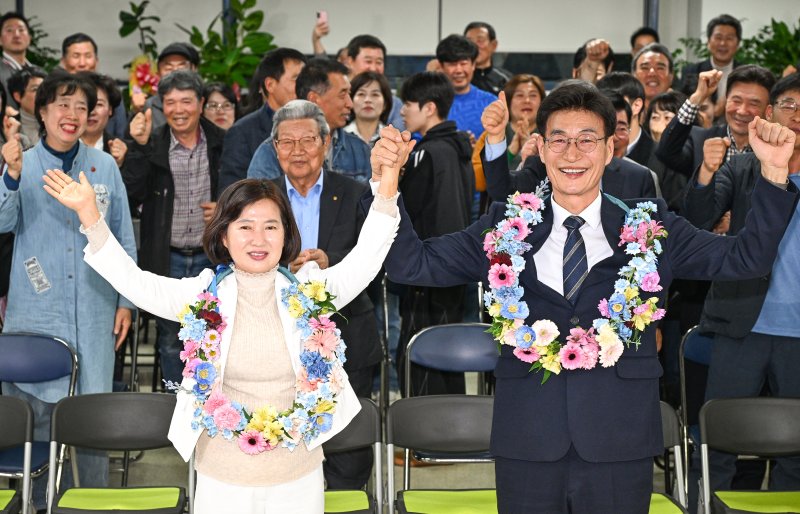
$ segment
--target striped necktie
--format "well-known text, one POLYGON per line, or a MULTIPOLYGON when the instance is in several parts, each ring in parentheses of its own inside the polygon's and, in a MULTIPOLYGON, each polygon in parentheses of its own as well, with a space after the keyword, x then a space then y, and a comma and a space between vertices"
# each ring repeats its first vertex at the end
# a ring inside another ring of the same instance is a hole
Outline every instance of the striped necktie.
POLYGON ((564 297, 574 305, 579 290, 588 273, 587 259, 584 241, 580 233, 579 229, 586 221, 578 216, 570 216, 564 220, 563 225, 568 229, 568 235, 564 246, 563 257, 563 285, 564 297))

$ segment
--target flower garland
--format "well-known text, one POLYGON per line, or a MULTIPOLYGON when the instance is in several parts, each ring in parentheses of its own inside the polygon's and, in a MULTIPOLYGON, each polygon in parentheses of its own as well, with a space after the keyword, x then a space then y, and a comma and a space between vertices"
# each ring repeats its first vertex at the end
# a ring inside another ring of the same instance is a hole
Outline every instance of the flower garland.
POLYGON ((179 337, 185 345, 179 357, 185 364, 183 376, 195 379, 195 386, 190 390, 171 382, 166 383, 168 388, 187 392, 194 396, 195 409, 192 427, 195 431, 205 429, 211 438, 220 433, 224 439, 237 442, 240 449, 247 454, 254 455, 283 446, 292 451, 302 439, 307 444, 331 428, 338 395, 344 387, 346 376, 343 368, 346 346, 340 337, 340 331, 329 317, 337 311, 332 301, 335 297, 326 291, 324 282, 310 281, 303 284, 293 283, 282 290, 281 298, 303 339, 303 349, 300 355, 301 368, 297 375, 296 396, 292 406, 281 412, 271 406, 263 406, 251 411, 239 403, 232 401, 221 391, 219 362, 221 337, 226 327, 225 319, 219 312, 219 299, 206 290, 198 296, 198 301, 185 307, 178 316, 181 326, 179 337))
POLYGON ((638 349, 642 332, 651 322, 661 319, 665 314, 665 310, 657 307, 657 296, 643 299, 640 292, 657 292, 662 289, 657 269, 657 257, 662 251, 661 241, 668 235, 663 225, 650 217, 658 208, 651 202, 640 203, 628 211, 621 232, 619 246, 625 246, 625 253, 633 257, 619 271, 613 294, 599 303, 598 309, 602 317, 595 319, 588 330, 578 327, 572 328, 564 344, 556 340, 560 334, 556 325, 551 320, 539 320, 527 326, 524 321, 530 313, 526 302, 522 300, 524 290, 519 284, 519 276, 525 268, 523 254, 531 249, 531 245, 525 241, 534 226, 542 222, 542 211, 545 207, 544 198, 547 192, 547 181, 543 181, 533 193, 516 193, 508 197, 504 219, 485 233, 483 248, 490 261, 488 280, 491 291, 484 294, 484 303, 492 320, 489 331, 499 343, 514 347, 513 353, 518 359, 531 364, 531 371, 544 370, 542 384, 553 374, 559 374, 561 370, 592 369, 599 363, 603 367, 610 367, 616 364, 625 347, 633 346, 638 349))

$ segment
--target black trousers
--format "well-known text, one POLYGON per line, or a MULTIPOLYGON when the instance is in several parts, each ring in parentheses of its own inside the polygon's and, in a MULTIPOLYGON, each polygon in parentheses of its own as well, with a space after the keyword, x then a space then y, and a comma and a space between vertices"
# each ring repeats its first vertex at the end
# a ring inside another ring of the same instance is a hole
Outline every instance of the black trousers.
POLYGON ((653 482, 653 457, 631 461, 602 463, 587 462, 571 447, 565 456, 554 462, 536 462, 497 457, 495 463, 498 510, 501 514, 648 514, 653 482))

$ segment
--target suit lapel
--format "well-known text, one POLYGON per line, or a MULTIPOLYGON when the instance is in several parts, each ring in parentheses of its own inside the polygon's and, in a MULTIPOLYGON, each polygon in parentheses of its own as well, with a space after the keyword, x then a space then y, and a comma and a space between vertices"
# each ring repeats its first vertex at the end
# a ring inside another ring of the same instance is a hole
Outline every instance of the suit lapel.
POLYGON ((619 240, 620 232, 625 220, 625 212, 617 205, 603 195, 601 202, 601 222, 605 236, 613 252, 611 256, 595 264, 590 271, 582 287, 583 291, 589 286, 599 282, 606 281, 617 274, 620 268, 625 265, 629 258, 624 252, 624 248, 619 247, 619 240))
POLYGON ((524 256, 526 262, 525 268, 520 277, 520 282, 524 284, 528 290, 537 292, 536 294, 552 296, 550 301, 555 301, 559 298, 563 301, 568 301, 560 294, 538 281, 538 276, 535 263, 534 256, 541 248, 552 230, 553 224, 552 196, 548 196, 545 200, 545 208, 542 213, 542 222, 534 226, 531 233, 525 241, 533 246, 524 256))
POLYGON ((320 214, 319 219, 318 242, 317 247, 321 249, 325 249, 329 247, 329 241, 339 213, 342 203, 342 189, 341 185, 335 178, 331 178, 332 174, 324 171, 323 186, 320 199, 320 214))

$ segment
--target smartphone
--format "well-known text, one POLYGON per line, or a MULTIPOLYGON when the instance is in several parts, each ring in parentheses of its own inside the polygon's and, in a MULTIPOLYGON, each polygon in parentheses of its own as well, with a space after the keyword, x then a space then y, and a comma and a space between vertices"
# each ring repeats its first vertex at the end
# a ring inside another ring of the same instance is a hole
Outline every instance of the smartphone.
POLYGON ((318 23, 327 23, 328 21, 328 15, 327 11, 323 10, 317 12, 317 19, 318 23))

